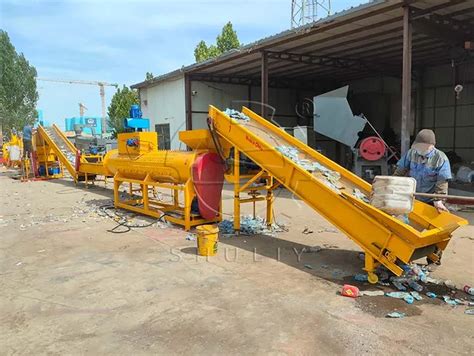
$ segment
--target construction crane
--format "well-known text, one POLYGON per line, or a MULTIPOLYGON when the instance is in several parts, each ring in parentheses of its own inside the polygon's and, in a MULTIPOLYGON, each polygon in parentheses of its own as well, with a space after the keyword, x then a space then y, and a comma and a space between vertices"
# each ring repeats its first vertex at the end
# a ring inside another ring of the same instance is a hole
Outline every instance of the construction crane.
POLYGON ((102 134, 106 133, 106 114, 105 91, 105 86, 112 86, 118 89, 118 84, 114 83, 109 83, 101 81, 74 80, 60 79, 40 78, 36 78, 37 80, 53 82, 73 84, 95 85, 99 86, 99 89, 101 100, 102 118, 101 116, 102 126, 102 134))

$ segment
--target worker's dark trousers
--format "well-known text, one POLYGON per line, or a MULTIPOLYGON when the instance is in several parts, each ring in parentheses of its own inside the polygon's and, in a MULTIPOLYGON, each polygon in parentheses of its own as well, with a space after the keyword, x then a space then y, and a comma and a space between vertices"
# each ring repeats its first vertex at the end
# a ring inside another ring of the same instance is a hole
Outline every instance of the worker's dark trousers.
POLYGON ((25 158, 29 157, 29 154, 33 152, 32 141, 33 140, 27 140, 23 139, 23 157, 25 158))

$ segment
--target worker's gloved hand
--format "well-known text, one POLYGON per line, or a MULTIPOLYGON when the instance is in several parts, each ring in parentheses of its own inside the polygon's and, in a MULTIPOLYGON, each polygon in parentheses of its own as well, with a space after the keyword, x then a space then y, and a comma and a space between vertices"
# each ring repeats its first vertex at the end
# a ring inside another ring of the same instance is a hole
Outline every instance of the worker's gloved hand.
POLYGON ((440 212, 440 213, 444 211, 447 212, 449 211, 445 205, 444 205, 443 201, 434 201, 433 203, 435 208, 440 212))

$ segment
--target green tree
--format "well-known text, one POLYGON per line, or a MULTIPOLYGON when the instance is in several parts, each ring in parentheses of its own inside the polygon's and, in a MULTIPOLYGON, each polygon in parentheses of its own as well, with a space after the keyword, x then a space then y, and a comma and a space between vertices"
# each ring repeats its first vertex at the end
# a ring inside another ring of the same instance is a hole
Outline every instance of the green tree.
POLYGON ((220 53, 223 53, 232 49, 239 48, 240 44, 236 31, 234 30, 231 22, 228 22, 223 28, 221 34, 217 36, 216 42, 217 48, 220 53))
POLYGON ((145 79, 146 81, 150 80, 154 78, 154 76, 152 72, 146 72, 146 76, 145 79))
POLYGON ((115 138, 118 133, 124 132, 123 120, 129 117, 129 112, 131 105, 135 104, 139 104, 139 99, 138 94, 136 90, 131 89, 124 85, 122 89, 118 88, 111 100, 111 102, 108 108, 108 112, 109 120, 108 125, 113 129, 115 138))
POLYGON ((9 130, 13 128, 21 129, 25 124, 33 124, 37 116, 36 107, 38 96, 36 81, 37 71, 27 60, 22 53, 18 54, 11 42, 7 32, 0 30, 0 126, 5 130, 9 130))
POLYGON ((200 62, 205 60, 209 58, 208 53, 209 50, 207 45, 205 41, 201 40, 197 45, 194 51, 194 54, 196 62, 200 62))
POLYGON ((236 31, 234 30, 231 22, 228 22, 223 28, 220 35, 217 36, 216 41, 216 45, 212 44, 208 46, 205 41, 201 40, 197 45, 194 51, 195 58, 196 62, 200 62, 208 59, 216 57, 227 51, 241 46, 236 31))

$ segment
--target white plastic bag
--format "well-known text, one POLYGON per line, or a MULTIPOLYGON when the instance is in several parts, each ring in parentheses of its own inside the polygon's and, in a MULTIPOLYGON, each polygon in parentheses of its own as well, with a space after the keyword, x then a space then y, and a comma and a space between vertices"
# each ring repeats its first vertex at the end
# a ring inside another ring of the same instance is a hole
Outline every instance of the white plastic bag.
POLYGON ((398 215, 410 213, 413 209, 414 201, 414 194, 416 190, 416 179, 409 177, 380 176, 376 176, 372 185, 372 192, 370 202, 371 205, 383 211, 392 215, 398 215))

